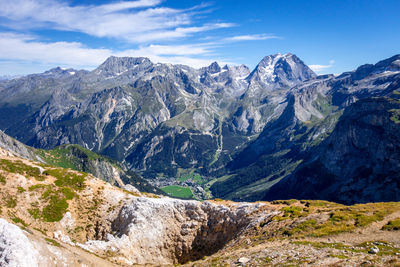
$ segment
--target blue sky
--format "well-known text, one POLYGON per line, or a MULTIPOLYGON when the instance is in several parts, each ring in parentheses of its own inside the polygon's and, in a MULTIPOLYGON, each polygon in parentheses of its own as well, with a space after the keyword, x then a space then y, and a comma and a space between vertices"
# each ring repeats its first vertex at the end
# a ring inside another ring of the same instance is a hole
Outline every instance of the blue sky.
POLYGON ((220 0, 216 1, 172 0, 103 1, 45 0, 0 0, 0 76, 40 72, 56 66, 89 69, 93 69, 111 55, 122 56, 145 56, 156 62, 165 62, 185 64, 195 67, 205 66, 214 61, 231 64, 245 64, 252 68, 266 55, 291 52, 298 56, 318 73, 339 73, 355 69, 359 65, 367 63, 375 63, 380 60, 400 53, 400 0, 283 0, 279 1, 257 0, 220 0))

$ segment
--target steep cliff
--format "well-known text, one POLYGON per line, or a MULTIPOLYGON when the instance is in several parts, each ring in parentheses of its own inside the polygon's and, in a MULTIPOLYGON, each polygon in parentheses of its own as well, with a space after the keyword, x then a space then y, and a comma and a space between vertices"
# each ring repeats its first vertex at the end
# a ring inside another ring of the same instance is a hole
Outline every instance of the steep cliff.
POLYGON ((264 199, 282 199, 291 198, 314 199, 324 199, 348 204, 357 203, 389 201, 400 201, 400 177, 398 173, 400 150, 398 133, 400 129, 398 120, 400 105, 398 99, 384 98, 370 98, 358 101, 347 108, 344 112, 331 135, 319 145, 313 148, 305 159, 293 173, 271 188, 266 195, 264 199))
MULTIPOLYGON (((257 138, 247 146, 232 157, 232 161, 228 163, 226 173, 211 186, 211 190, 215 196, 237 200, 255 200, 262 199, 271 187, 278 183, 298 167, 311 151, 335 131, 336 125, 343 113, 351 104, 376 96, 385 96, 397 99, 400 79, 400 56, 398 55, 382 61, 374 65, 368 65, 362 66, 352 72, 348 72, 336 77, 332 75, 324 75, 311 79, 291 88, 285 98, 285 109, 277 119, 267 123, 257 138)), ((337 161, 337 167, 346 170, 346 161, 337 161)), ((362 128, 355 128, 356 135, 363 135, 362 128)), ((328 154, 333 158, 325 157, 326 163, 335 158, 335 154, 328 154)), ((317 198, 324 199, 326 195, 320 194, 317 198)), ((361 198, 359 202, 366 202, 366 198, 361 198)), ((357 155, 353 154, 354 160, 358 160, 357 155)), ((385 191, 382 187, 380 191, 383 195, 385 191)), ((281 190, 286 191, 286 187, 280 187, 281 190)), ((396 196, 392 194, 393 200, 397 200, 396 196)), ((277 198, 285 196, 277 194, 277 198)), ((389 144, 393 139, 387 139, 389 144)), ((376 110, 378 116, 380 111, 376 110)), ((315 194, 321 192, 317 190, 315 194)))

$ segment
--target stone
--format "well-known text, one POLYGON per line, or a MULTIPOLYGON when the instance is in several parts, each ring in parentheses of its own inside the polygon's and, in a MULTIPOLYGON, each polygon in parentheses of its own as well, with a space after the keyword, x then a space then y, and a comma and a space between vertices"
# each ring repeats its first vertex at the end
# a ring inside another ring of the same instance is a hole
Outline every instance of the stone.
POLYGON ((126 184, 123 188, 123 189, 132 193, 135 193, 140 194, 140 191, 136 188, 130 184, 126 184))
POLYGON ((373 254, 378 254, 379 252, 379 248, 375 247, 374 247, 370 248, 370 249, 368 253, 373 254))
POLYGON ((189 201, 167 198, 156 198, 132 197, 121 209, 113 224, 113 237, 110 233, 105 240, 90 240, 80 246, 97 254, 104 254, 108 251, 116 249, 115 259, 127 264, 146 264, 151 263, 157 265, 182 263, 200 258, 210 252, 219 250, 237 234, 251 223, 251 214, 258 206, 240 203, 229 208, 221 205, 217 205, 210 202, 189 201), (205 247, 207 252, 197 251, 195 247, 205 247))
POLYGON ((246 257, 242 257, 238 259, 237 262, 238 263, 243 265, 249 262, 250 260, 250 259, 246 257))

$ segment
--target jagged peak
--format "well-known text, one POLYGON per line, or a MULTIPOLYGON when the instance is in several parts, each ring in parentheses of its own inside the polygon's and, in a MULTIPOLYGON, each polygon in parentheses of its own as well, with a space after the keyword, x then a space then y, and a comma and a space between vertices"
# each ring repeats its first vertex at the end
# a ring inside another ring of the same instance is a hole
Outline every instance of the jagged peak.
POLYGON ((380 61, 374 65, 373 66, 374 71, 400 71, 400 53, 389 58, 380 61))
POLYGON ((101 66, 118 63, 123 64, 135 64, 135 65, 139 64, 148 63, 152 63, 150 59, 146 57, 122 57, 110 56, 99 66, 101 66))
POLYGON ((221 68, 217 62, 216 61, 212 63, 207 67, 207 71, 212 74, 215 73, 221 72, 221 68))
MULTIPOLYGON (((73 75, 79 71, 72 68, 64 68, 57 66, 59 67, 56 67, 44 72, 43 74, 46 75, 67 75, 73 75)), ((41 75, 40 73, 39 75, 41 75)))
POLYGON ((122 57, 110 56, 94 71, 98 73, 101 71, 103 71, 115 73, 120 73, 124 71, 128 70, 138 65, 153 65, 149 58, 143 57, 122 57))
POLYGON ((56 67, 44 72, 44 74, 50 74, 61 73, 67 70, 62 68, 58 66, 56 67))
POLYGON ((364 78, 372 74, 379 74, 385 72, 396 72, 400 71, 400 54, 398 54, 386 59, 380 61, 375 64, 366 64, 359 66, 356 70, 348 72, 345 72, 338 76, 339 79, 344 78, 351 76, 350 77, 355 80, 359 80, 364 78))
POLYGON ((51 69, 45 72, 59 72, 63 70, 61 67, 57 66, 57 67, 51 69))
POLYGON ((299 64, 305 65, 303 61, 294 54, 290 53, 283 54, 279 53, 277 53, 275 54, 269 55, 264 57, 259 63, 257 66, 264 67, 268 65, 275 65, 283 61, 289 62, 291 61, 296 63, 299 64))

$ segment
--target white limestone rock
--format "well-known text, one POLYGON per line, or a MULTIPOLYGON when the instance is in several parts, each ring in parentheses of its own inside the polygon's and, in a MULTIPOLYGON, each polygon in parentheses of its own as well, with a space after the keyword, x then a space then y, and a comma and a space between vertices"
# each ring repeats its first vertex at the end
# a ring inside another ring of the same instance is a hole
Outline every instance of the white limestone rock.
POLYGON ((20 228, 13 224, 9 223, 5 219, 0 219, 0 266, 15 267, 34 267, 39 266, 38 261, 39 256, 37 251, 33 245, 20 228))

